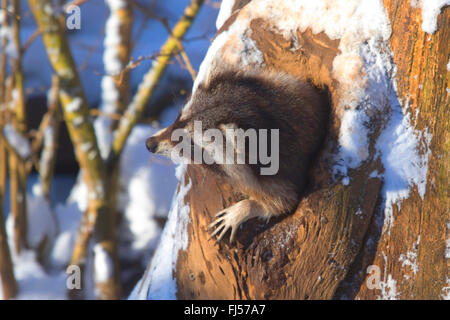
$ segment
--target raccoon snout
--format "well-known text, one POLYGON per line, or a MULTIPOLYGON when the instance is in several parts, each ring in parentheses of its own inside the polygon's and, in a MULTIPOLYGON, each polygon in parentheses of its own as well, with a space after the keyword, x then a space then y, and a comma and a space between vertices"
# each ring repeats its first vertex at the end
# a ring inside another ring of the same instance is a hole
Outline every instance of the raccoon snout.
POLYGON ((152 153, 156 153, 157 151, 158 146, 159 142, 153 137, 151 137, 146 140, 146 146, 148 150, 152 153))

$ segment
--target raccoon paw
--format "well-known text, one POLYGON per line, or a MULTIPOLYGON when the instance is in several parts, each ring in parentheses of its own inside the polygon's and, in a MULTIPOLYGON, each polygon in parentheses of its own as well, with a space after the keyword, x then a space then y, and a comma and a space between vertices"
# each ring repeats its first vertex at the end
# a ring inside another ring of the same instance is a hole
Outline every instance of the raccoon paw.
POLYGON ((238 227, 244 222, 251 218, 257 216, 254 209, 253 200, 243 200, 221 211, 216 215, 217 219, 209 225, 208 229, 216 228, 211 234, 212 238, 220 232, 217 241, 221 240, 227 232, 231 228, 230 243, 233 243, 238 227))

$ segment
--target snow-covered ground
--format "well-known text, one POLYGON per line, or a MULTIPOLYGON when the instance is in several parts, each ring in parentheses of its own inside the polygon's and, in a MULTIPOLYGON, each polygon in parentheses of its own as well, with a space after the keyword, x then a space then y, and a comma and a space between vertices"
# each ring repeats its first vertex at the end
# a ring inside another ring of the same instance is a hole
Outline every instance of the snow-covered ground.
MULTIPOLYGON (((177 183, 174 165, 163 158, 153 158, 145 148, 145 140, 156 130, 148 126, 138 125, 133 131, 124 150, 123 160, 121 164, 119 209, 124 213, 120 233, 119 252, 122 260, 126 260, 134 263, 134 269, 145 268, 158 241, 161 229, 158 219, 166 217, 169 211, 172 197, 177 183)), ((68 265, 77 229, 79 225, 82 211, 86 208, 86 191, 84 187, 79 185, 72 190, 67 202, 58 203, 53 209, 41 195, 38 179, 32 179, 32 185, 27 199, 29 220, 28 225, 30 232, 28 238, 30 249, 17 256, 13 255, 15 273, 20 289, 17 299, 64 299, 66 295, 66 278, 65 267, 68 265), (42 266, 38 261, 35 251, 46 238, 52 246, 45 246, 44 255, 49 258, 49 264, 42 266)), ((7 223, 8 234, 12 236, 12 219, 8 218, 7 223)), ((94 297, 93 293, 89 292, 88 297, 94 297)))

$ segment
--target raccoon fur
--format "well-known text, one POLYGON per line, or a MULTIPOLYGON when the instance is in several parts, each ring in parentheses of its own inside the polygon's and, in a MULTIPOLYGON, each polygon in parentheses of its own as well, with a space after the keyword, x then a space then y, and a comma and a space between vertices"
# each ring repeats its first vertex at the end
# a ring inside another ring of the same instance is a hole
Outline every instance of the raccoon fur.
MULTIPOLYGON (((212 230, 212 236, 218 235, 219 242, 230 229, 230 242, 234 241, 239 225, 252 218, 258 217, 267 219, 294 211, 307 182, 307 172, 323 142, 327 131, 329 108, 328 96, 322 91, 303 80, 289 75, 265 71, 235 71, 227 70, 200 84, 196 87, 174 123, 146 140, 146 146, 151 152, 168 156, 178 141, 172 141, 171 136, 175 129, 185 129, 188 134, 193 136, 194 121, 201 121, 202 130, 219 129, 225 136, 227 128, 242 129, 266 129, 271 130, 278 129, 279 138, 278 143, 279 158, 278 171, 272 175, 261 175, 261 169, 268 165, 258 157, 256 163, 232 164, 190 164, 204 167, 212 174, 217 174, 225 177, 231 185, 247 198, 217 213, 216 218, 209 226, 212 230)), ((244 151, 247 161, 249 158, 249 146, 246 146, 244 151)), ((270 150, 270 140, 267 146, 270 150)), ((194 138, 192 144, 196 143, 194 138)))

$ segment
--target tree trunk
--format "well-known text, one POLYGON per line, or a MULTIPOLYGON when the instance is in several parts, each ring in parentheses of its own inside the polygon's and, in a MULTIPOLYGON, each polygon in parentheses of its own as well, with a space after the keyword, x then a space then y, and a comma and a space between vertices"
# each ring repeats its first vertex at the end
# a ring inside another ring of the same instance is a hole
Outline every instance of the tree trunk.
MULTIPOLYGON (((95 229, 95 239, 98 245, 96 250, 107 258, 113 267, 102 281, 96 281, 97 293, 100 299, 116 299, 120 297, 121 293, 114 229, 110 230, 114 225, 112 214, 114 204, 108 203, 108 187, 106 167, 101 157, 94 130, 90 119, 89 110, 80 81, 77 69, 73 60, 63 27, 58 19, 51 10, 45 10, 51 7, 51 2, 47 0, 29 0, 28 2, 42 35, 43 41, 51 64, 55 73, 59 78, 60 89, 59 96, 64 117, 75 152, 77 160, 83 173, 83 177, 89 193, 87 209, 83 216, 83 220, 77 236, 71 260, 71 264, 79 266, 83 275, 87 253, 87 245, 95 229), (105 222, 100 228, 94 228, 98 219, 105 222)), ((76 290, 70 293, 77 294, 76 290)))
MULTIPOLYGON (((392 29, 391 37, 386 42, 386 48, 392 50, 394 63, 397 67, 386 86, 395 89, 404 118, 416 113, 411 130, 425 136, 433 136, 429 145, 428 171, 424 196, 412 183, 411 192, 402 201, 393 204, 393 220, 387 215, 385 183, 378 173, 390 174, 378 152, 377 141, 389 123, 388 110, 394 110, 394 101, 381 101, 379 109, 369 116, 371 132, 367 139, 368 156, 362 164, 349 170, 347 178, 336 180, 329 165, 339 143, 343 115, 348 108, 345 101, 351 89, 338 81, 334 73, 335 59, 343 51, 339 39, 330 39, 325 32, 315 33, 310 29, 291 31, 298 36, 287 39, 264 18, 252 18, 251 2, 239 11, 240 6, 217 33, 227 32, 237 20, 242 24, 243 19, 250 19, 250 38, 262 55, 265 67, 304 77, 316 85, 329 90, 332 104, 332 117, 325 147, 311 171, 311 181, 295 212, 284 217, 273 219, 267 224, 250 220, 238 231, 236 245, 210 240, 207 227, 214 219, 215 214, 240 198, 224 180, 188 165, 185 177, 193 183, 184 200, 190 209, 187 233, 188 243, 186 249, 178 251, 174 272, 177 289, 176 294, 178 299, 329 299, 344 298, 373 299, 377 298, 438 299, 447 294, 449 269, 445 251, 449 220, 447 196, 448 152, 448 98, 449 74, 446 68, 449 56, 450 30, 449 25, 450 9, 444 8, 438 18, 438 30, 433 34, 426 34, 421 28, 421 9, 411 8, 409 1, 396 1, 384 0, 384 4, 392 29), (367 283, 374 279, 373 273, 366 273, 369 266, 381 271, 374 287, 367 283)), ((239 41, 230 37, 223 47, 222 58, 235 62, 227 52, 239 41)), ((154 269, 150 268, 148 281, 144 278, 140 289, 152 291, 151 273, 154 269)), ((367 74, 361 71, 354 77, 364 78, 367 74)), ((426 148, 421 145, 420 155, 427 152, 426 148)), ((177 229, 181 228, 182 221, 177 221, 177 229)))
MULTIPOLYGON (((360 261, 371 260, 370 264, 379 266, 382 271, 382 277, 396 281, 397 299, 434 299, 449 298, 450 288, 450 260, 448 244, 450 240, 450 221, 448 195, 449 149, 449 98, 450 76, 448 67, 450 52, 450 8, 447 6, 438 17, 438 30, 432 35, 422 32, 421 25, 422 21, 420 8, 412 8, 409 1, 399 1, 385 0, 384 5, 387 10, 392 27, 392 36, 390 40, 394 62, 398 69, 397 73, 398 93, 400 100, 407 101, 411 113, 419 112, 414 127, 421 132, 428 131, 432 136, 425 196, 423 200, 414 188, 409 198, 405 199, 395 211, 395 223, 389 234, 382 234, 377 245, 376 252, 369 258, 365 250, 361 250, 360 261), (414 265, 410 266, 408 262, 408 252, 413 254, 414 265)), ((367 286, 361 285, 355 297, 359 299, 374 299, 379 292, 378 290, 368 290, 367 286)), ((367 263, 357 266, 365 268, 367 263)), ((355 274, 355 267, 350 274, 355 274)))
MULTIPOLYGON (((19 155, 11 152, 9 155, 10 188, 11 213, 13 218, 14 226, 14 249, 18 254, 23 249, 27 248, 27 199, 27 184, 26 159, 22 159, 19 155)), ((16 56, 12 59, 13 81, 13 90, 12 101, 14 110, 12 117, 12 122, 18 133, 25 136, 27 132, 26 123, 26 111, 24 93, 22 66, 22 62, 20 34, 20 19, 12 19, 13 35, 12 41, 16 51, 16 56)), ((20 7, 20 1, 14 0, 12 4, 14 16, 20 16, 21 12, 20 7)))

